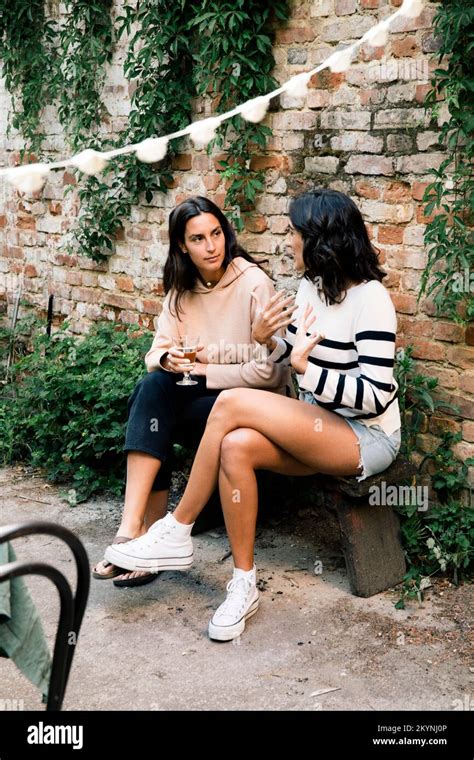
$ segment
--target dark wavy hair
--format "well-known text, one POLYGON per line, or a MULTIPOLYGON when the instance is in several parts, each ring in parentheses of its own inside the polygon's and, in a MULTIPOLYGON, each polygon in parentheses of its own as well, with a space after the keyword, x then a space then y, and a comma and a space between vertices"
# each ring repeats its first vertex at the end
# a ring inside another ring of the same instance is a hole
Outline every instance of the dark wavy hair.
POLYGON ((305 269, 304 277, 314 283, 319 279, 319 289, 323 291, 327 304, 341 303, 345 299, 347 281, 382 280, 387 274, 379 267, 378 252, 370 241, 361 213, 355 203, 345 194, 335 190, 322 188, 301 194, 292 200, 289 210, 289 216, 294 228, 301 233, 304 241, 303 258, 305 269))
POLYGON ((241 247, 237 241, 235 232, 231 224, 218 206, 206 197, 198 196, 192 196, 175 207, 169 215, 169 252, 164 266, 163 277, 164 290, 166 294, 171 290, 175 291, 174 305, 179 319, 180 305, 183 294, 187 291, 192 290, 198 277, 198 270, 188 255, 183 253, 180 245, 184 244, 185 229, 188 221, 192 218, 203 213, 209 213, 215 216, 221 225, 225 239, 225 255, 223 264, 225 268, 235 257, 240 256, 262 268, 259 264, 268 262, 268 258, 257 261, 241 247))

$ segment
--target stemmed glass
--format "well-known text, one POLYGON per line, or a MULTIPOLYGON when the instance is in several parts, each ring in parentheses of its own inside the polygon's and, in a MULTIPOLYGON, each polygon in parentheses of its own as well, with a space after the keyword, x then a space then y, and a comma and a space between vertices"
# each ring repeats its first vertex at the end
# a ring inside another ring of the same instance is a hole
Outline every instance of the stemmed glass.
POLYGON ((197 381, 191 379, 190 374, 194 368, 197 348, 199 344, 199 336, 192 334, 186 334, 175 340, 175 346, 182 350, 184 354, 184 359, 188 359, 190 363, 189 368, 183 372, 184 376, 182 380, 176 382, 177 385, 189 386, 197 384, 197 381))

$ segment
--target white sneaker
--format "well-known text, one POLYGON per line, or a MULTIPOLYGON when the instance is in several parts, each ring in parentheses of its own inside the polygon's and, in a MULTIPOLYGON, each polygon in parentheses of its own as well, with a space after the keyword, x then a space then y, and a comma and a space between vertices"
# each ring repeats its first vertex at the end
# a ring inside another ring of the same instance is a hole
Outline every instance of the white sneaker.
POLYGON ((150 572, 157 572, 165 570, 187 570, 193 562, 193 546, 190 533, 192 526, 186 526, 177 522, 170 512, 165 517, 154 523, 147 533, 140 537, 123 544, 115 544, 107 547, 104 557, 111 563, 127 570, 146 570, 150 572))
POLYGON ((255 577, 251 580, 243 576, 236 576, 234 571, 234 577, 227 585, 228 596, 216 611, 209 624, 208 633, 210 638, 215 640, 226 641, 236 638, 244 631, 246 621, 257 612, 259 604, 259 596, 255 581, 255 577))

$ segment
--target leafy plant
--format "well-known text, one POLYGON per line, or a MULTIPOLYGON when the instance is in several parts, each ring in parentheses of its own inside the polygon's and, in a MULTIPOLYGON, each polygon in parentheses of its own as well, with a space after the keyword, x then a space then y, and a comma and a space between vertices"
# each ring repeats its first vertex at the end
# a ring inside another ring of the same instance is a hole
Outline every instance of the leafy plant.
POLYGON ((105 64, 111 61, 113 49, 113 26, 111 15, 113 0, 66 0, 65 5, 65 19, 59 33, 60 62, 55 76, 52 80, 52 86, 59 99, 58 114, 69 142, 74 151, 80 149, 87 140, 90 145, 92 136, 96 133, 106 112, 100 98, 105 78, 105 64))
POLYGON ((441 43, 437 61, 444 66, 433 71, 432 88, 425 98, 425 106, 435 116, 439 114, 439 101, 444 101, 449 114, 439 131, 439 145, 451 154, 442 163, 438 170, 431 170, 436 179, 426 187, 423 200, 426 204, 424 211, 427 216, 435 212, 433 219, 426 226, 425 237, 428 253, 428 261, 422 277, 419 299, 425 294, 432 295, 438 313, 461 323, 466 322, 474 317, 474 281, 471 274, 474 258, 472 231, 474 178, 473 174, 474 140, 473 82, 470 69, 474 39, 474 8, 462 0, 447 0, 439 5, 433 21, 434 32, 441 43))
POLYGON ((3 429, 0 444, 0 458, 5 464, 23 460, 43 470, 48 481, 69 484, 70 499, 78 503, 101 489, 120 494, 123 485, 125 457, 122 452, 128 397, 138 379, 145 373, 143 357, 150 345, 150 334, 142 334, 134 327, 121 329, 112 324, 100 323, 82 341, 67 333, 67 323, 50 338, 45 334, 43 323, 37 319, 32 340, 32 351, 17 361, 12 367, 11 380, 0 392, 0 423, 3 429))
POLYGON ((57 62, 57 56, 55 50, 55 27, 52 21, 45 19, 45 0, 3 0, 0 5, 0 57, 6 86, 11 95, 12 108, 9 114, 8 135, 12 128, 21 132, 27 144, 20 154, 33 152, 39 155, 41 151, 41 143, 44 136, 40 129, 41 114, 44 106, 52 100, 51 76, 54 72, 57 62))
POLYGON ((416 448, 416 438, 427 415, 432 414, 438 407, 456 409, 432 394, 438 388, 438 379, 429 377, 418 372, 416 368, 416 363, 412 356, 413 352, 413 345, 397 351, 395 369, 394 374, 399 386, 398 397, 401 418, 402 440, 401 452, 409 458, 416 448))

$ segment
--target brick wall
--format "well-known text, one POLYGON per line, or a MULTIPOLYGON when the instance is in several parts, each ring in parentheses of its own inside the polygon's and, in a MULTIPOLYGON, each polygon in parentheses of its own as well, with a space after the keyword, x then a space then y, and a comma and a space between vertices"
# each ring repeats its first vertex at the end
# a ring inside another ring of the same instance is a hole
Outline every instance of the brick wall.
MULTIPOLYGON (((416 303, 425 256, 423 234, 426 221, 421 200, 425 186, 430 181, 429 168, 439 166, 445 155, 437 147, 437 131, 447 113, 442 103, 437 124, 429 124, 423 108, 436 45, 431 26, 436 4, 427 2, 419 19, 399 19, 385 49, 362 49, 358 60, 346 73, 332 74, 326 70, 313 79, 307 100, 283 95, 265 118, 274 131, 265 154, 254 155, 251 166, 265 170, 266 192, 259 197, 255 213, 248 220, 241 241, 251 253, 270 254, 272 271, 282 285, 294 285, 291 257, 285 254, 288 197, 317 184, 345 191, 358 203, 389 276, 386 280, 399 316, 399 345, 413 343, 421 371, 438 378, 450 401, 459 405, 463 416, 433 417, 419 439, 420 451, 435 448, 442 430, 462 431, 463 441, 455 448, 460 458, 474 454, 474 331, 434 317, 431 302, 416 303)), ((10 314, 19 276, 23 274, 24 296, 37 310, 45 310, 49 293, 54 293, 55 320, 70 318, 73 332, 84 333, 92 322, 104 319, 138 323, 151 329, 161 307, 162 285, 160 277, 167 250, 166 218, 171 208, 191 193, 206 194, 222 205, 226 191, 216 169, 218 155, 210 157, 189 147, 172 161, 176 179, 168 194, 155 194, 152 203, 136 207, 108 262, 97 264, 84 257, 67 255, 63 247, 79 206, 74 193, 64 196, 64 187, 75 180, 67 171, 56 172, 38 198, 25 200, 2 183, 2 208, 0 217, 0 306, 10 314)), ((277 30, 274 53, 276 61, 275 76, 279 82, 320 63, 337 44, 357 40, 370 26, 400 4, 400 0, 294 0, 290 22, 277 30)), ((122 74, 125 40, 109 68, 104 98, 110 114, 103 130, 117 132, 126 122, 130 106, 129 86, 122 74)), ((69 154, 53 107, 46 107, 44 117, 47 135, 44 147, 56 158, 69 154)), ((1 137, 0 163, 13 164, 22 139, 1 137)), ((4 135, 9 96, 1 87, 0 134, 4 135)))

